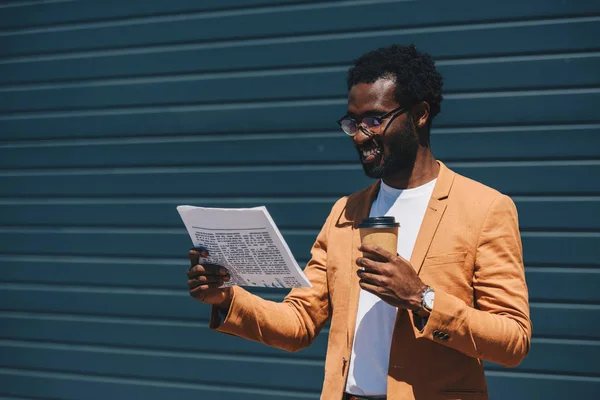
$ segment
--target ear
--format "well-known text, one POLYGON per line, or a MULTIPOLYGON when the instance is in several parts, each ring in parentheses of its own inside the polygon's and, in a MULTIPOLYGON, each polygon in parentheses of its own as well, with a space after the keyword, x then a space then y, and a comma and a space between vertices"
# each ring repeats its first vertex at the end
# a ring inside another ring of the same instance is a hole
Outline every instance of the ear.
POLYGON ((423 101, 413 107, 412 117, 414 125, 419 129, 423 129, 423 128, 427 127, 430 117, 430 106, 427 102, 423 101))

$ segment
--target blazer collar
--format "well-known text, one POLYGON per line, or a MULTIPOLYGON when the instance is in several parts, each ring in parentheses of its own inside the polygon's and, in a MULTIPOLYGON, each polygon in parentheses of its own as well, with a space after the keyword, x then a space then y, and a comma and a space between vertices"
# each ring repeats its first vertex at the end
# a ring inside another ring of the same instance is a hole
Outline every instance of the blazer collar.
MULTIPOLYGON (((379 179, 366 188, 350 196, 346 205, 346 209, 342 213, 338 220, 338 225, 352 224, 356 229, 363 219, 368 217, 371 207, 377 196, 381 185, 379 179)), ((456 174, 442 163, 438 160, 440 168, 435 186, 431 198, 433 200, 443 200, 448 197, 456 174)))
POLYGON ((438 160, 438 163, 440 167, 436 184, 433 191, 432 196, 433 199, 441 200, 448 197, 456 174, 451 170, 445 166, 445 164, 438 160))

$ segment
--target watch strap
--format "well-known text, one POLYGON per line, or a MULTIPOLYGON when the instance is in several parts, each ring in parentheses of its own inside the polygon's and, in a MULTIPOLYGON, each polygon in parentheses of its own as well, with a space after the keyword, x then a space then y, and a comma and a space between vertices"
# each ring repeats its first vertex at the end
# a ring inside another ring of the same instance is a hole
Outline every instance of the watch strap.
POLYGON ((423 310, 427 310, 425 311, 431 312, 431 309, 426 306, 425 301, 425 293, 426 293, 431 290, 430 286, 426 286, 422 294, 421 295, 421 299, 420 306, 416 309, 410 310, 414 313, 412 314, 416 314, 422 311, 423 310))
POLYGON ((426 286, 426 288, 423 293, 422 296, 421 308, 426 310, 431 313, 433 308, 428 306, 427 303, 426 299, 426 295, 431 292, 432 293, 434 293, 434 291, 430 286, 426 286))

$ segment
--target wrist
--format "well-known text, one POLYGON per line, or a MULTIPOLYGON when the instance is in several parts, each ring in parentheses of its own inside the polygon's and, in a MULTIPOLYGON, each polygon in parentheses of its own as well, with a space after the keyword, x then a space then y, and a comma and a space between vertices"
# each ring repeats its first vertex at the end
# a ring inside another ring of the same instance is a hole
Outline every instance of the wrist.
POLYGON ((410 305, 410 310, 411 310, 415 313, 416 313, 423 309, 423 295, 428 286, 421 282, 421 284, 415 293, 411 296, 410 305))
POLYGON ((418 308, 413 310, 413 314, 418 315, 423 318, 428 318, 433 310, 435 295, 434 289, 427 285, 424 285, 424 289, 423 287, 420 298, 420 303, 418 308))
POLYGON ((228 311, 231 305, 233 298, 233 289, 232 287, 228 287, 220 290, 222 290, 222 300, 219 302, 213 304, 218 308, 222 310, 227 311, 228 311))

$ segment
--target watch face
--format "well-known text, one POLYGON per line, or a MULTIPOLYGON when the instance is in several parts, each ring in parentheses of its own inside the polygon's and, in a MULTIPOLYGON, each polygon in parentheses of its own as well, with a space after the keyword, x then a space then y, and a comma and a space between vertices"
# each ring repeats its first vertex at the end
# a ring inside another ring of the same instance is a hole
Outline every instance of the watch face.
POLYGON ((429 290, 425 292, 423 297, 424 303, 427 308, 432 309, 434 304, 434 298, 435 294, 434 291, 430 290, 429 290))

